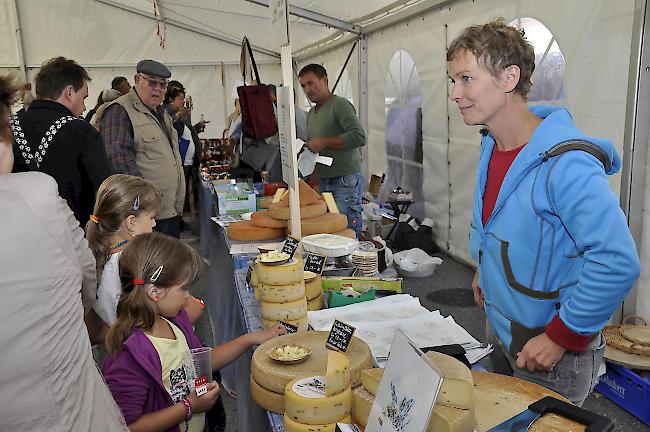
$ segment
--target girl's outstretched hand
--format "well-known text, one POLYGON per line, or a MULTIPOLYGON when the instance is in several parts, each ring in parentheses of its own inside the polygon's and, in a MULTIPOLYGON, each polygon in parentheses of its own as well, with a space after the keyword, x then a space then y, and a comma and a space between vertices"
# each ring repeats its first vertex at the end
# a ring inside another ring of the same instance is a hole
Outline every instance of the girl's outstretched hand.
POLYGON ((286 329, 278 322, 273 325, 266 328, 258 332, 252 333, 255 337, 255 344, 259 345, 273 338, 287 333, 286 329))

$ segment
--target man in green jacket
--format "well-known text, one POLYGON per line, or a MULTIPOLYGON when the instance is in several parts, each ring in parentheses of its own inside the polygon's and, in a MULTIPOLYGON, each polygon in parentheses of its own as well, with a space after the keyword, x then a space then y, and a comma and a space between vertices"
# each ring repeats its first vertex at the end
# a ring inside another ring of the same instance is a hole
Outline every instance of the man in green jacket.
POLYGON ((348 226, 360 236, 362 227, 361 204, 361 196, 364 183, 361 171, 361 148, 366 142, 366 136, 357 116, 354 106, 347 100, 331 93, 329 89, 327 73, 323 66, 316 64, 309 64, 299 71, 299 82, 307 97, 315 104, 307 114, 307 130, 309 139, 306 145, 311 152, 334 158, 331 166, 318 165, 321 192, 332 192, 340 212, 348 216, 348 226))

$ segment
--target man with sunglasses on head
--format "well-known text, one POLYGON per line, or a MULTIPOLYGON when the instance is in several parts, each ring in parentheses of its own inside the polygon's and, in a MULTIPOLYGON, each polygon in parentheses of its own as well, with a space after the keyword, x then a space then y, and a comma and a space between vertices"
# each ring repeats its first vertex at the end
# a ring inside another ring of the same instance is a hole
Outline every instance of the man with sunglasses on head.
POLYGON ((106 108, 98 126, 106 146, 106 151, 114 173, 123 173, 142 177, 152 182, 162 194, 162 204, 158 215, 156 230, 180 239, 180 223, 185 195, 185 181, 178 143, 178 137, 173 127, 173 120, 161 105, 166 91, 171 73, 163 64, 153 60, 141 60, 136 67, 135 84, 128 93, 119 98, 106 108))

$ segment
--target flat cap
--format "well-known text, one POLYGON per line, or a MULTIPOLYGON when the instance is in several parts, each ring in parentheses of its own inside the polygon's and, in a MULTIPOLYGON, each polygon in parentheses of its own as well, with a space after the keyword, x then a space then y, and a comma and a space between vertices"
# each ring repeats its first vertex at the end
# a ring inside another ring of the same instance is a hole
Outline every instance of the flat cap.
POLYGON ((154 60, 146 59, 138 62, 136 68, 136 72, 146 74, 152 76, 156 76, 164 78, 168 78, 171 77, 171 73, 167 67, 160 63, 154 60))

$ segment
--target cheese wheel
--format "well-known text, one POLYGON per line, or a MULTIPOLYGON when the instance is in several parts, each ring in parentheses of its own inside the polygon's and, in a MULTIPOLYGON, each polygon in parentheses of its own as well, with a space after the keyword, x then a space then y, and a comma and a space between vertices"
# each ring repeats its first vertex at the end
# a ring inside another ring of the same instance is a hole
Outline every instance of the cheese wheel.
POLYGON ((343 353, 336 351, 329 350, 328 355, 327 369, 325 382, 326 384, 325 391, 327 396, 331 396, 343 392, 350 384, 350 379, 349 358, 343 353))
POLYGON ((280 228, 267 228, 254 226, 251 221, 241 221, 228 224, 227 230, 228 238, 232 240, 243 241, 256 241, 277 239, 284 236, 284 229, 280 228))
POLYGON ((369 417, 372 405, 374 401, 374 396, 367 391, 363 387, 359 386, 352 391, 352 418, 355 424, 360 425, 365 428, 369 417))
POLYGON ((284 285, 269 285, 260 283, 258 287, 259 291, 259 299, 266 302, 275 303, 283 303, 295 301, 305 297, 305 286, 304 282, 297 282, 299 283, 284 285))
POLYGON ((259 207, 259 208, 263 209, 267 209, 269 205, 272 201, 274 197, 273 196, 269 196, 263 198, 258 201, 259 207))
POLYGON ((433 409, 427 430, 427 432, 472 432, 476 430, 477 423, 474 412, 473 410, 468 410, 453 408, 436 404, 433 409))
POLYGON ((307 315, 307 303, 306 298, 303 297, 298 300, 284 303, 275 303, 260 301, 260 310, 263 317, 268 320, 296 320, 307 315))
POLYGON ((284 395, 272 392, 259 385, 251 375, 250 382, 250 391, 252 399, 261 407, 265 410, 282 414, 284 413, 284 395))
POLYGON ((440 391, 436 400, 437 404, 455 408, 468 409, 474 409, 473 390, 473 380, 471 372, 463 363, 450 356, 436 352, 430 351, 425 354, 444 372, 444 379, 440 391))
POLYGON ((325 233, 333 233, 343 231, 347 226, 347 216, 343 214, 337 214, 327 213, 323 215, 309 219, 301 219, 301 232, 302 236, 325 233))
POLYGON ((304 272, 303 268, 304 264, 301 260, 295 259, 285 264, 279 265, 268 265, 258 262, 256 266, 257 270, 257 277, 259 282, 268 285, 288 285, 298 283, 304 280, 304 272))
POLYGON ((268 210, 261 210, 263 211, 258 211, 251 214, 251 223, 256 226, 260 227, 277 228, 287 228, 287 221, 275 219, 271 217, 268 210))
POLYGON ((323 309, 323 296, 321 291, 321 294, 318 296, 312 299, 307 302, 307 311, 317 311, 323 309))
MULTIPOLYGON (((300 210, 300 216, 301 220, 313 218, 327 214, 327 207, 325 202, 320 200, 313 203, 305 205, 301 205, 300 210)), ((290 220, 290 211, 289 207, 283 207, 278 204, 272 204, 269 205, 269 216, 276 219, 285 220, 290 220)))
POLYGON ((313 279, 309 281, 305 282, 305 294, 308 301, 312 300, 319 296, 323 294, 322 285, 322 279, 320 274, 313 279))
MULTIPOLYGON (((312 188, 305 182, 300 178, 298 182, 299 201, 301 207, 307 205, 311 204, 317 201, 321 200, 321 196, 312 188)), ((289 195, 287 192, 277 204, 282 207, 289 207, 289 195)))
POLYGON ((333 234, 353 239, 356 239, 356 232, 353 230, 349 228, 347 228, 342 231, 334 233, 333 234))
POLYGON ((384 368, 373 368, 361 371, 361 379, 363 388, 375 397, 383 374, 384 368))
POLYGON ((311 425, 303 424, 296 422, 289 417, 285 413, 284 418, 284 428, 285 432, 336 432, 336 427, 337 423, 351 424, 352 422, 350 416, 346 416, 346 417, 334 423, 323 424, 315 425, 311 425))
POLYGON ((324 391, 324 377, 320 376, 315 377, 301 378, 290 381, 285 388, 285 415, 299 423, 313 425, 334 423, 342 419, 351 414, 351 389, 349 386, 341 392, 331 396, 327 396, 324 391))
MULTIPOLYGON (((308 331, 283 335, 270 340, 257 347, 251 359, 251 372, 256 382, 268 390, 278 393, 283 393, 287 383, 292 380, 309 376, 322 375, 326 374, 328 350, 325 345, 329 332, 325 331, 308 331), (307 346, 312 349, 311 355, 303 362, 288 366, 277 362, 271 359, 268 354, 270 350, 281 345, 298 345, 307 346)), ((350 368, 351 374, 350 381, 352 388, 361 385, 360 371, 372 367, 372 357, 370 349, 366 343, 357 337, 353 336, 348 349, 346 353, 350 359, 350 368)))
MULTIPOLYGON (((308 317, 304 316, 296 320, 281 320, 284 322, 293 325, 297 327, 299 332, 303 332, 308 330, 308 317)), ((269 327, 276 324, 279 321, 275 320, 268 320, 261 316, 261 321, 264 328, 269 327)))

